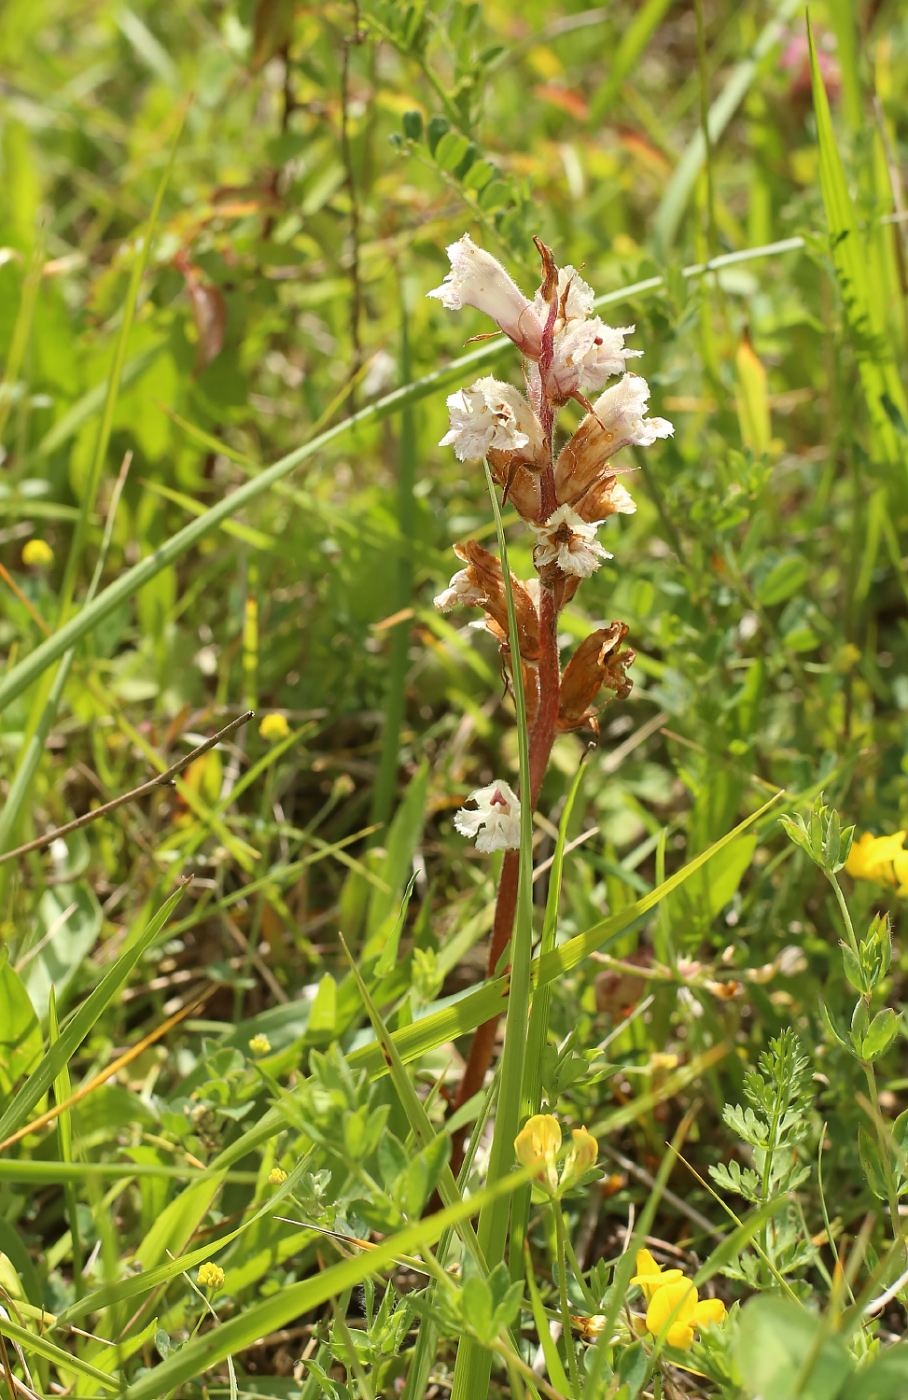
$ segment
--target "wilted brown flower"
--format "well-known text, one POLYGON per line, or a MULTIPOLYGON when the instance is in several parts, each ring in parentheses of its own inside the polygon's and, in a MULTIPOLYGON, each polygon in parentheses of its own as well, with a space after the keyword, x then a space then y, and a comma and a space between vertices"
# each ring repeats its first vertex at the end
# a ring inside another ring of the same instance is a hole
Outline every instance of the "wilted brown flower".
POLYGON ((613 622, 609 628, 597 630, 580 644, 564 671, 561 687, 561 698, 557 726, 562 732, 588 727, 598 733, 598 724, 595 714, 589 707, 603 685, 614 692, 618 698, 625 698, 631 693, 632 683, 626 675, 626 668, 636 659, 633 650, 617 651, 629 630, 625 623, 613 622))
MULTIPOLYGON (((446 590, 435 598, 435 607, 444 613, 459 603, 469 606, 481 606, 495 627, 488 628, 505 643, 508 633, 507 606, 502 569, 499 559, 473 540, 453 545, 456 555, 467 564, 467 568, 455 574, 446 590)), ((517 622, 518 642, 521 655, 528 662, 539 658, 539 629, 537 612, 529 593, 522 583, 511 573, 511 584, 517 622)))

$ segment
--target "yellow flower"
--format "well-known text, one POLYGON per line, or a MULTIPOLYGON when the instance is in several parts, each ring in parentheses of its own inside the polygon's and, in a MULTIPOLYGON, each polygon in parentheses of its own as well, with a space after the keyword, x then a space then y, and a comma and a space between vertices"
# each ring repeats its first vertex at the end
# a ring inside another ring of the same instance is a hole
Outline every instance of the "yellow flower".
POLYGON ((537 1181, 546 1189, 554 1192, 558 1186, 557 1159, 562 1143, 562 1133, 556 1118, 549 1114, 531 1116, 515 1140, 514 1147, 518 1161, 527 1168, 532 1168, 537 1181))
POLYGON ((558 1161, 562 1145, 562 1132, 556 1118, 550 1114, 531 1116, 515 1140, 515 1153, 519 1162, 524 1166, 533 1169, 536 1180, 549 1194, 560 1195, 582 1177, 595 1162, 598 1154, 598 1143, 584 1127, 572 1130, 572 1146, 566 1157, 559 1176, 558 1161))
POLYGON ((683 1278, 682 1270, 676 1268, 663 1270, 648 1249, 638 1250, 636 1257, 637 1274, 630 1280, 631 1284, 638 1284, 643 1290, 647 1300, 651 1300, 657 1290, 666 1285, 675 1284, 683 1278))
POLYGON ((47 542, 39 538, 33 538, 24 545, 22 552, 22 561, 26 566, 37 567, 45 567, 54 562, 54 552, 47 542))
POLYGON ((197 1276, 197 1283, 203 1287, 209 1287, 216 1290, 224 1286, 225 1275, 223 1270, 215 1264, 209 1262, 202 1264, 199 1268, 197 1276))
POLYGON ((693 1343, 695 1330, 722 1320, 726 1310, 721 1300, 713 1299, 699 1301, 697 1289, 690 1281, 683 1279, 679 1282, 672 1282, 656 1288, 649 1303, 646 1316, 646 1329, 655 1336, 663 1334, 668 1345, 683 1350, 689 1349, 693 1343))
POLYGON ((261 1033, 259 1033, 249 1040, 248 1047, 254 1055, 259 1056, 268 1054, 271 1050, 271 1044, 267 1036, 261 1033))
POLYGON ((562 1191, 575 1183, 595 1164, 598 1154, 598 1142, 584 1127, 572 1130, 573 1145, 566 1159, 562 1169, 560 1186, 562 1191))
POLYGON ((276 1166, 270 1172, 268 1179, 269 1183, 273 1185, 279 1185, 287 1180, 287 1172, 276 1166))
POLYGON ((902 848, 907 833, 903 830, 889 836, 875 837, 865 832, 859 840, 853 842, 845 868, 848 874, 857 879, 866 879, 890 884, 894 882, 893 862, 906 855, 902 848))
POLYGON ((259 735, 270 744, 287 737, 291 731, 286 716, 276 712, 271 712, 264 717, 259 727, 259 735))

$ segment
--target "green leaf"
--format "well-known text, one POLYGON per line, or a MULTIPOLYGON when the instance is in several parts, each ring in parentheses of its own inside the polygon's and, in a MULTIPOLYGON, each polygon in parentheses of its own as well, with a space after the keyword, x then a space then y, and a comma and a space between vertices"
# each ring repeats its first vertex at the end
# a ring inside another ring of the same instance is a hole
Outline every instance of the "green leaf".
POLYGON ((863 1038, 861 1053, 864 1060, 871 1062, 882 1056, 890 1047, 898 1031, 899 1019, 891 1008, 887 1007, 877 1013, 863 1038))
POLYGON ((43 1043, 39 1022, 21 978, 10 964, 5 950, 0 957, 0 1099, 8 1096, 20 1078, 30 1072, 41 1056, 43 1043))
POLYGON ((791 554, 780 560, 761 581, 756 589, 755 596, 762 605, 768 607, 782 602, 803 589, 809 576, 809 564, 802 554, 791 554))
POLYGON ((734 1355, 747 1395, 770 1397, 774 1400, 836 1400, 851 1370, 851 1364, 844 1341, 836 1334, 823 1335, 825 1329, 823 1320, 796 1303, 764 1294, 750 1300, 741 1310, 738 1336, 734 1345, 734 1355))

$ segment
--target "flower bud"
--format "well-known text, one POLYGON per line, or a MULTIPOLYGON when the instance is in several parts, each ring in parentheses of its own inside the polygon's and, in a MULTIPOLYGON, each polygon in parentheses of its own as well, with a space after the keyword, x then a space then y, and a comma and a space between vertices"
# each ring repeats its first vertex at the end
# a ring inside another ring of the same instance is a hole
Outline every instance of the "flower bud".
POLYGON ((515 1140, 514 1146, 517 1159, 521 1165, 532 1170, 536 1182, 553 1195, 558 1185, 557 1159, 561 1148, 562 1134, 557 1119, 550 1113, 531 1116, 515 1140))

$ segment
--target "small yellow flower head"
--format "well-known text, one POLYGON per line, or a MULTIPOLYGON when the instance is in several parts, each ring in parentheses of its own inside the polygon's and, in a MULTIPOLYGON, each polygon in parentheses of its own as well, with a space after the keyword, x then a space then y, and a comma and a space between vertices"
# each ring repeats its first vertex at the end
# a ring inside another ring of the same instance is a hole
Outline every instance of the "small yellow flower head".
POLYGON ((208 1262, 201 1265, 198 1270, 197 1283, 201 1286, 217 1290, 223 1287, 225 1280, 224 1271, 216 1264, 208 1262))
POLYGON ((598 1141, 584 1128, 572 1130, 573 1145, 565 1160, 561 1175, 560 1189, 564 1191, 575 1183, 595 1164, 598 1154, 598 1141))
POLYGON ((638 1250, 636 1257, 637 1274, 630 1280, 631 1284, 639 1284, 648 1300, 652 1299, 656 1291, 669 1284, 676 1284, 684 1278, 681 1269, 662 1269, 648 1249, 638 1250))
POLYGON ((268 1179, 269 1183, 273 1185, 279 1185, 287 1180, 287 1172, 279 1167, 275 1166, 270 1172, 268 1179))
POLYGON ((555 1117, 549 1114, 531 1116, 515 1140, 515 1153, 520 1164, 533 1170, 535 1178, 544 1189, 554 1194, 558 1184, 557 1159, 562 1143, 561 1129, 555 1117))
POLYGON ((668 1345, 683 1350, 690 1349, 694 1339, 694 1331, 722 1320, 725 1314, 725 1307, 721 1300, 710 1299, 699 1302, 697 1289, 690 1281, 682 1278, 680 1282, 667 1283, 655 1290, 649 1303, 646 1316, 646 1329, 655 1336, 662 1334, 665 1328, 665 1340, 668 1345))
POLYGON ((26 566, 40 568, 48 566, 54 562, 54 552, 47 542, 39 538, 33 538, 24 545, 22 552, 22 561, 26 566))
POLYGON ((260 1056, 267 1055, 271 1050, 271 1044, 267 1036, 262 1033, 259 1033, 249 1040, 248 1045, 249 1050, 256 1056, 260 1056))
POLYGON ((275 711, 264 716, 259 728, 259 734, 267 743, 273 743, 285 738, 290 734, 290 727, 285 716, 275 711))
POLYGON ((848 874, 857 879, 865 879, 889 884, 894 883, 893 862, 897 860, 904 862, 903 846, 907 832, 900 831, 889 836, 875 837, 865 832, 859 840, 853 842, 845 867, 848 874))

